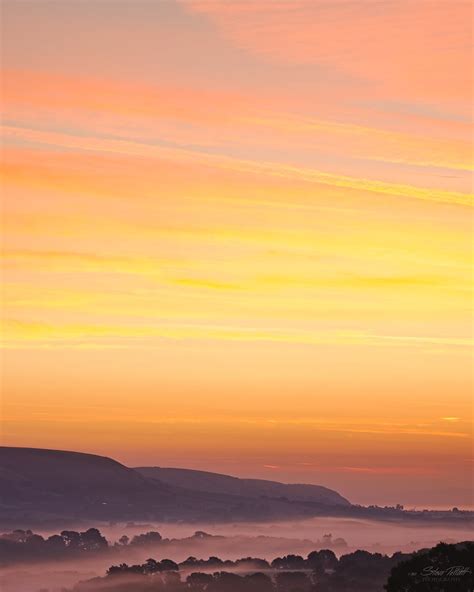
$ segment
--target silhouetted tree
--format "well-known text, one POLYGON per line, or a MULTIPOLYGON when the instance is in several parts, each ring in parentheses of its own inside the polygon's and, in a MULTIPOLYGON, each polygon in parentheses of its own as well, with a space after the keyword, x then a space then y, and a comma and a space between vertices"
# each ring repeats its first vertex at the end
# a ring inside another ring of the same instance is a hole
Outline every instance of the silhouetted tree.
POLYGON ((264 570, 270 568, 270 564, 266 560, 258 558, 247 557, 239 559, 234 562, 235 566, 242 569, 246 569, 250 570, 255 569, 260 569, 264 570))
POLYGON ((245 576, 246 592, 274 592, 274 586, 272 581, 270 577, 265 574, 261 573, 248 574, 250 575, 245 576))
POLYGON ((100 531, 95 528, 91 528, 86 531, 80 533, 80 546, 83 550, 88 551, 96 551, 108 548, 108 543, 105 537, 101 535, 100 531))
POLYGON ((140 546, 144 546, 153 545, 161 542, 162 538, 161 534, 155 531, 150 531, 143 534, 137 535, 133 537, 130 543, 132 545, 140 546))
POLYGON ((70 549, 76 549, 80 548, 80 540, 81 538, 79 533, 75 531, 69 531, 65 530, 61 532, 61 536, 63 539, 65 546, 70 549))
POLYGON ((200 565, 200 561, 195 557, 191 556, 187 558, 187 559, 180 563, 180 568, 187 569, 192 569, 200 565))
POLYGON ((123 546, 127 546, 128 545, 130 540, 128 536, 126 535, 124 535, 120 537, 118 541, 119 545, 123 546))
POLYGON ((149 558, 143 565, 143 573, 148 574, 152 574, 161 571, 159 562, 152 558, 149 558))
POLYGON ((305 561, 302 556, 290 554, 289 555, 282 557, 277 558, 272 561, 271 565, 274 569, 289 570, 300 570, 306 567, 305 561))
POLYGON ((160 571, 179 571, 179 565, 175 562, 169 559, 164 559, 159 562, 160 567, 160 571))
POLYGON ((193 590, 200 592, 208 589, 208 586, 213 582, 213 576, 210 574, 200 573, 199 572, 190 574, 186 579, 187 586, 193 590))
POLYGON ((455 544, 440 543, 434 548, 417 552, 410 558, 395 565, 392 569, 385 588, 389 592, 471 592, 474 588, 472 568, 474 563, 474 543, 470 542, 455 544))
POLYGON ((275 578, 278 592, 306 592, 310 590, 311 586, 311 581, 306 573, 294 571, 296 572, 282 572, 277 574, 275 578))
POLYGON ((65 541, 63 537, 59 535, 52 535, 46 540, 46 544, 49 549, 50 549, 52 553, 60 553, 64 550, 66 546, 65 541))
POLYGON ((236 574, 227 572, 220 572, 215 574, 214 574, 212 582, 209 585, 206 592, 246 592, 244 579, 236 574))
POLYGON ((326 549, 322 549, 324 550, 314 551, 309 554, 307 558, 307 566, 317 574, 322 574, 331 572, 336 569, 338 564, 338 560, 336 556, 332 550, 326 549))

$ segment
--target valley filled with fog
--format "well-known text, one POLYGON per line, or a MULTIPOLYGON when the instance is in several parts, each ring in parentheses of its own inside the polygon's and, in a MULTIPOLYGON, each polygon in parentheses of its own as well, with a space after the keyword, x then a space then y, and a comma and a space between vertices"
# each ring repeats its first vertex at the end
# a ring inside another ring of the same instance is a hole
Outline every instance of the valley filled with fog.
MULTIPOLYGON (((472 530, 469 525, 407 524, 402 521, 393 522, 322 517, 308 520, 219 524, 215 523, 198 524, 194 523, 104 523, 96 525, 107 542, 107 547, 78 554, 48 554, 35 558, 34 552, 28 557, 13 557, 9 560, 3 559, 0 569, 0 587, 3 592, 37 592, 44 590, 59 592, 66 587, 72 587, 79 582, 104 575, 111 565, 144 563, 150 558, 159 560, 168 559, 180 564, 190 557, 202 560, 213 558, 235 562, 242 558, 258 558, 271 563, 276 557, 299 556, 305 558, 312 552, 330 548, 337 557, 364 550, 389 556, 399 551, 406 553, 434 546, 441 541, 448 543, 469 540, 472 530), (145 533, 156 533, 150 536, 145 533)), ((252 566, 248 563, 242 566, 226 566, 226 572, 246 573, 252 566)), ((193 571, 212 573, 219 571, 219 565, 211 563, 193 571)), ((41 535, 45 541, 58 535, 51 529, 39 530, 34 533, 41 535)), ((76 531, 95 526, 81 524, 76 531)), ((192 570, 181 567, 181 572, 189 575, 192 570)))

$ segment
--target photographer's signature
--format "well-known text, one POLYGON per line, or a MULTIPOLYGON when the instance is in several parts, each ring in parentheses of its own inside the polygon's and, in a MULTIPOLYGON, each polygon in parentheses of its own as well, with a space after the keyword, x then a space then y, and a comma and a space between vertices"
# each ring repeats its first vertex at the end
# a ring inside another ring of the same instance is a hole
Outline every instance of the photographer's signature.
POLYGON ((472 574, 472 568, 465 566, 450 566, 444 569, 441 569, 435 566, 425 566, 421 572, 414 572, 409 575, 416 577, 420 577, 425 581, 433 581, 437 580, 448 581, 460 581, 459 578, 472 574))
POLYGON ((426 576, 434 577, 435 576, 442 577, 446 576, 459 577, 472 573, 471 568, 463 566, 451 566, 446 569, 440 569, 434 566, 427 566, 422 570, 421 575, 426 576))

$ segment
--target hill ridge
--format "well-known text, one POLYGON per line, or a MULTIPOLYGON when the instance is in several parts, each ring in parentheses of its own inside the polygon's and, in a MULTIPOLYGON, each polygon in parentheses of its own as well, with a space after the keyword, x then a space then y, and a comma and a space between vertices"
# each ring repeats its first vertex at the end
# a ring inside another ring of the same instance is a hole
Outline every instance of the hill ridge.
POLYGON ((287 497, 289 501, 312 502, 330 505, 342 505, 347 506, 351 503, 335 490, 318 484, 296 483, 287 483, 266 479, 244 478, 208 471, 170 467, 155 467, 135 467, 136 471, 147 477, 172 485, 206 492, 256 497, 268 496, 273 497, 287 497))

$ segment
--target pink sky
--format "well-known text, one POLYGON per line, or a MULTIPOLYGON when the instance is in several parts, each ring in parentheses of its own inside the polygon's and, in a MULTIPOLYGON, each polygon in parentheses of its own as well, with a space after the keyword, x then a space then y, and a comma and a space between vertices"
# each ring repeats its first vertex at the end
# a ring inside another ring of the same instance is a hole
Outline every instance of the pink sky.
POLYGON ((472 132, 471 3, 403 0, 257 2, 206 0, 45 2, 6 0, 3 4, 2 47, 4 351, 2 440, 5 444, 82 450, 110 455, 127 463, 183 466, 290 481, 306 481, 334 487, 355 502, 461 506, 472 504, 472 280, 472 132))

